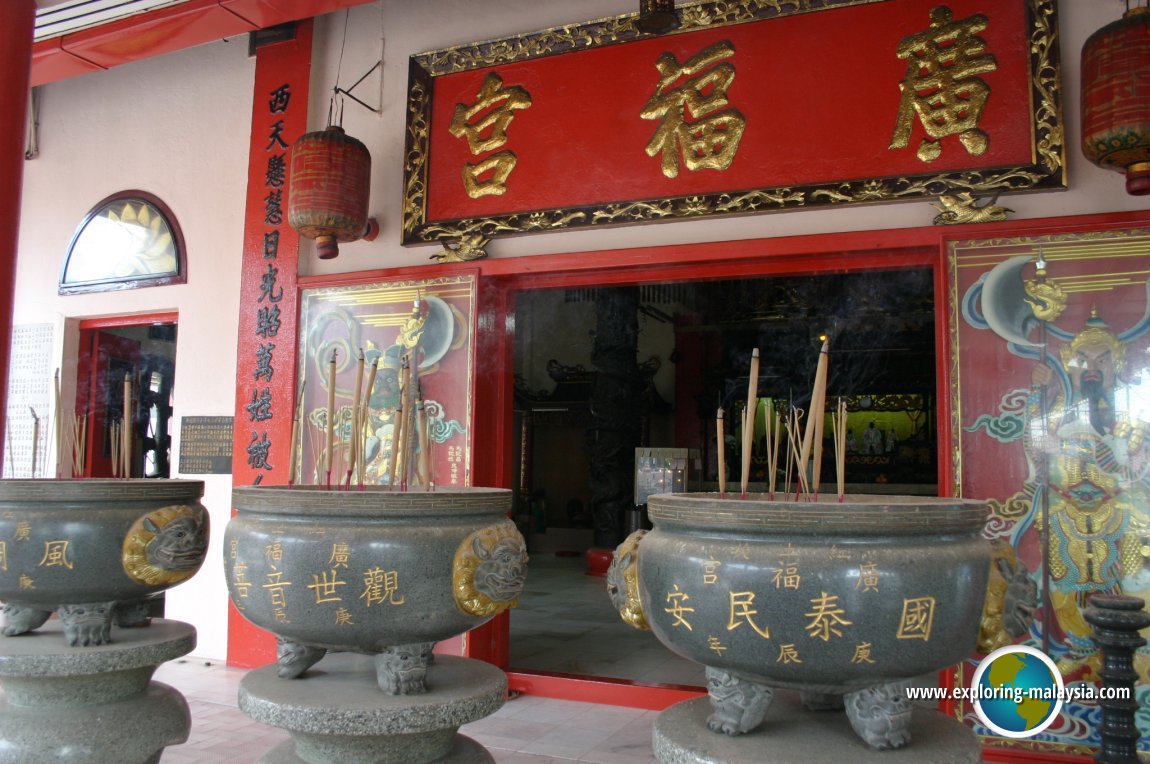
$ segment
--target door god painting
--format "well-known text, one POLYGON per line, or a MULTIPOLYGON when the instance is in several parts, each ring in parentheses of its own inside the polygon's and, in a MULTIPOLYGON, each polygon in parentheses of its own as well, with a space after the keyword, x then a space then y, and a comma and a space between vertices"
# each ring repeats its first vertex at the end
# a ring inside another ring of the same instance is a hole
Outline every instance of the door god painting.
MULTIPOLYGON (((1101 656, 1082 613, 1094 593, 1126 594, 1150 600, 1150 334, 1150 230, 1125 230, 1022 239, 955 242, 950 246, 951 296, 956 308, 952 328, 955 377, 952 381, 956 490, 966 497, 988 499, 992 509, 985 534, 996 544, 996 558, 979 640, 983 655, 1008 644, 1028 644, 1052 657, 1075 700, 1065 703, 1058 721, 1033 739, 997 743, 1085 754, 1098 744, 1101 656)), ((1140 728, 1149 729, 1150 653, 1144 646, 1135 656, 1140 728)), ((966 706, 964 716, 981 734, 992 735, 966 706)), ((1143 736, 1138 749, 1150 752, 1150 738, 1143 736)))
POLYGON ((431 489, 435 486, 470 485, 470 439, 474 279, 470 276, 312 289, 304 290, 301 311, 301 409, 293 453, 298 483, 322 485, 379 485, 431 489))

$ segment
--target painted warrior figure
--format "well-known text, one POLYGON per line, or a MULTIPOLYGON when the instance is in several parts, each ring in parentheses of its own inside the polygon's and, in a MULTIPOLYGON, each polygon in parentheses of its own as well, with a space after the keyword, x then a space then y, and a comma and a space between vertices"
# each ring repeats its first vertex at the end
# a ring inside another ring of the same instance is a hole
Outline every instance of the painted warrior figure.
POLYGON ((1070 650, 1058 663, 1063 675, 1074 679, 1096 678, 1100 660, 1081 612, 1089 595, 1100 592, 1132 594, 1145 597, 1150 591, 1150 452, 1146 440, 1147 422, 1135 417, 1128 402, 1116 401, 1116 392, 1122 389, 1126 346, 1094 310, 1082 330, 1060 349, 1062 364, 1070 383, 1069 392, 1050 384, 1056 371, 1046 364, 1036 365, 1027 406, 1026 450, 1041 475, 1045 475, 1048 524, 1049 594, 1053 614, 1070 650))

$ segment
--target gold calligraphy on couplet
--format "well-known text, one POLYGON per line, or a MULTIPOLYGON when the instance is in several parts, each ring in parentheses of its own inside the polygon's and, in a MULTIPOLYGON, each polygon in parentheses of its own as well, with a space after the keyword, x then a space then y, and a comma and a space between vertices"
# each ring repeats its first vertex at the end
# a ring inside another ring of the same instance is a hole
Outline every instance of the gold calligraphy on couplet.
MULTIPOLYGON (((507 131, 516 111, 529 108, 533 103, 527 90, 519 86, 504 87, 503 79, 492 71, 485 77, 473 105, 457 104, 449 128, 452 137, 465 139, 472 155, 477 156, 502 148, 508 142, 507 131)), ((475 163, 465 163, 461 174, 467 195, 473 199, 488 195, 501 195, 507 192, 506 182, 518 160, 514 152, 506 149, 484 157, 475 163)))
POLYGON ((978 34, 987 28, 988 18, 980 13, 956 22, 948 6, 938 6, 930 11, 930 29, 903 38, 898 45, 897 57, 907 60, 906 78, 899 84, 902 94, 894 134, 888 148, 895 150, 908 146, 915 114, 928 136, 918 146, 917 157, 927 163, 938 158, 942 151, 941 139, 955 134, 970 155, 979 157, 989 146, 989 136, 977 126, 990 94, 990 87, 978 76, 998 69, 994 56, 985 52, 986 43, 978 34))
POLYGON ((732 164, 745 128, 745 118, 738 109, 730 105, 727 92, 736 74, 734 66, 726 60, 736 53, 730 41, 720 41, 708 47, 681 65, 671 52, 662 53, 655 64, 660 76, 655 92, 639 115, 645 120, 659 120, 659 125, 646 148, 648 156, 661 155, 662 173, 668 178, 678 177, 681 163, 689 172, 704 169, 725 170, 732 164))
POLYGON ((6 541, 0 541, 0 571, 8 571, 7 552, 6 541))

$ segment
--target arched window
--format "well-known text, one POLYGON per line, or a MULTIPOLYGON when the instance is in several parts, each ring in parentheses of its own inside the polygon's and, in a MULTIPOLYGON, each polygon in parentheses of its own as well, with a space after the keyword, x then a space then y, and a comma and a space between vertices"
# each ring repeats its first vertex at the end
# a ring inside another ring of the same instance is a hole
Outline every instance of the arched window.
POLYGON ((150 194, 140 191, 123 191, 108 197, 97 204, 81 222, 71 240, 62 270, 59 287, 60 294, 127 289, 181 283, 186 281, 185 247, 179 227, 172 213, 162 201, 150 194))

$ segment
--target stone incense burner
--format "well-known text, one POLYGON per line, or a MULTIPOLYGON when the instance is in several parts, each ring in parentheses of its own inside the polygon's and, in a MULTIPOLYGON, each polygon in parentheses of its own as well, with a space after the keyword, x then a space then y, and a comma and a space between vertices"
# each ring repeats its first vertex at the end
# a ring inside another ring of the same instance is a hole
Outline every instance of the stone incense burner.
POLYGON ((233 504, 237 512, 225 532, 225 568, 230 597, 245 619, 277 635, 278 676, 297 679, 329 651, 374 654, 378 684, 388 694, 414 694, 426 691, 425 681, 434 643, 473 629, 516 603, 524 583, 528 564, 524 540, 510 519, 511 493, 501 488, 436 488, 433 492, 393 491, 381 486, 333 490, 312 486, 274 487, 234 487, 233 504))
POLYGON ((96 479, 0 479, 0 601, 4 602, 2 634, 11 638, 41 627, 54 611, 59 615, 67 642, 74 646, 102 645, 110 641, 111 626, 147 626, 147 599, 193 576, 200 568, 208 547, 209 517, 202 503, 203 481, 190 480, 96 479))
POLYGON ((705 666, 712 712, 706 724, 712 731, 735 735, 751 732, 762 722, 776 687, 800 690, 807 708, 845 708, 855 732, 874 748, 898 748, 908 743, 911 707, 902 690, 908 680, 960 662, 974 651, 988 576, 990 546, 981 536, 986 510, 983 502, 948 498, 856 496, 813 502, 768 501, 762 494, 739 500, 706 493, 653 495, 648 504, 653 530, 634 533, 617 549, 607 588, 625 621, 649 629, 670 650, 705 666))

